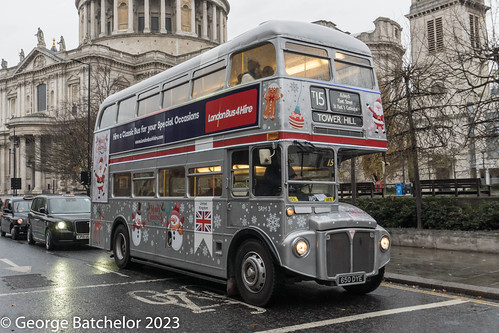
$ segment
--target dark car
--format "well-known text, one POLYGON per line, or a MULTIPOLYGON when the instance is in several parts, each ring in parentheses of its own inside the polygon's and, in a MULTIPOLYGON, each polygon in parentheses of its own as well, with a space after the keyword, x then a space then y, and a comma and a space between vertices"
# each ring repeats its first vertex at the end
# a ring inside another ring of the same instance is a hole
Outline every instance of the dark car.
POLYGON ((54 249, 56 245, 65 244, 88 244, 89 238, 89 227, 91 202, 89 196, 59 195, 39 195, 33 199, 30 211, 28 215, 28 227, 27 238, 29 244, 33 244, 37 241, 45 243, 46 249, 50 250, 54 249))
POLYGON ((2 211, 0 227, 1 236, 5 236, 7 232, 10 233, 12 239, 18 239, 21 235, 26 235, 27 231, 27 219, 33 197, 29 196, 14 196, 6 199, 2 211))

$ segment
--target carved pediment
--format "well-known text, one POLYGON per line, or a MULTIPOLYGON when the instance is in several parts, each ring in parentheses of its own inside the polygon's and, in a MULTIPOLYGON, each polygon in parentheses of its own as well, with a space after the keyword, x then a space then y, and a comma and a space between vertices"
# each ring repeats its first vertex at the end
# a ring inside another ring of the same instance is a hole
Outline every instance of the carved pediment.
POLYGON ((28 54, 18 66, 16 70, 15 74, 18 74, 38 70, 63 62, 63 59, 56 56, 44 48, 36 47, 28 54))

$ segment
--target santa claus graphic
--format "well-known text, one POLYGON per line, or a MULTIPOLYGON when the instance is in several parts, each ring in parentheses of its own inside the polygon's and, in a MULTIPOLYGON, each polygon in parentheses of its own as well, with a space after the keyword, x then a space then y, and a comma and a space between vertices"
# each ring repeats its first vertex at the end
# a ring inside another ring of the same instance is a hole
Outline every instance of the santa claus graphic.
POLYGON ((369 110, 372 114, 373 116, 373 120, 376 127, 375 132, 378 133, 380 129, 384 134, 385 132, 385 124, 383 112, 382 103, 380 98, 379 98, 374 102, 374 106, 369 105, 371 104, 366 104, 369 110))

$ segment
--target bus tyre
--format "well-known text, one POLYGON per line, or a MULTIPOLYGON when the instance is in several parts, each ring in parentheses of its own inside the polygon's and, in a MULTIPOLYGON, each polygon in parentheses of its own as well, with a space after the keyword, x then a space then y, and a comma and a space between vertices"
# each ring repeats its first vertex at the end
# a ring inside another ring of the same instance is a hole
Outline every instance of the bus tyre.
POLYGON ((114 233, 113 242, 113 252, 116 265, 120 268, 125 268, 129 265, 130 261, 130 245, 128 231, 124 225, 120 224, 116 229, 114 233))
POLYGON ((366 294, 373 291, 378 288, 382 281, 383 280, 385 268, 383 267, 382 267, 377 275, 373 276, 367 280, 368 281, 364 284, 357 285, 343 286, 344 289, 351 293, 358 294, 366 294))
POLYGON ((55 246, 52 234, 50 230, 47 230, 45 236, 45 246, 46 250, 52 250, 56 247, 55 246))
POLYGON ((236 255, 236 280, 238 289, 244 301, 250 304, 258 306, 265 306, 271 301, 278 285, 278 272, 269 252, 261 242, 255 239, 251 239, 244 242, 239 248, 236 255))
POLYGON ((35 240, 33 238, 32 229, 31 225, 28 226, 27 237, 27 243, 31 245, 34 244, 35 244, 35 240))

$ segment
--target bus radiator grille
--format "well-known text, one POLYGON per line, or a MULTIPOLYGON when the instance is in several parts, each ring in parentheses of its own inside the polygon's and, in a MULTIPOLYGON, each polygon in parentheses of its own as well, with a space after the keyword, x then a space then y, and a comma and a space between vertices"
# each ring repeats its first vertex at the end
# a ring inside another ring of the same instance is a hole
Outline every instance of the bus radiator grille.
POLYGON ((372 272, 374 268, 374 237, 371 236, 371 232, 356 231, 352 240, 349 233, 350 232, 329 233, 329 238, 326 242, 326 250, 327 270, 328 276, 333 277, 340 274, 355 272, 372 272))
POLYGON ((79 233, 89 233, 89 221, 76 221, 75 224, 76 228, 76 232, 79 233))

